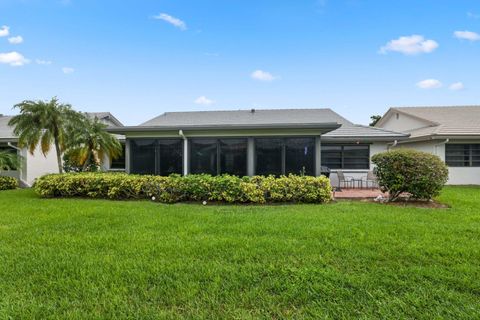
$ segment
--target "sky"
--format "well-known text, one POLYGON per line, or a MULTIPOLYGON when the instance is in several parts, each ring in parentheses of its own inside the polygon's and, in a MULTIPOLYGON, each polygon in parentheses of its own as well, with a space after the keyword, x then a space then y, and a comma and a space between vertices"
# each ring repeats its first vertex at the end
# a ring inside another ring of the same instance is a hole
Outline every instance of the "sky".
POLYGON ((367 125, 371 115, 384 113, 391 106, 456 105, 480 105, 480 0, 406 0, 402 1, 332 0, 136 0, 0 0, 0 114, 15 114, 14 105, 24 100, 45 100, 55 96, 81 111, 109 111, 126 125, 137 125, 164 112, 181 111, 292 108, 331 108, 353 122, 367 125))

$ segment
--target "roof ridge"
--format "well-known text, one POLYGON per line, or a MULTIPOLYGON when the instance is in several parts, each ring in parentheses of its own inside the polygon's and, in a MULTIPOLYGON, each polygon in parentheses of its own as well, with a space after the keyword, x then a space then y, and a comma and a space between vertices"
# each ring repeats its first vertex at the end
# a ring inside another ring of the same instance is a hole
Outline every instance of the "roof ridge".
POLYGON ((477 105, 433 105, 413 106, 398 106, 390 107, 393 109, 406 109, 433 108, 460 108, 471 107, 480 108, 480 104, 475 104, 477 105))
POLYGON ((330 108, 276 108, 278 109, 272 108, 263 109, 253 108, 249 108, 249 109, 221 110, 209 110, 187 111, 173 111, 165 112, 160 115, 159 116, 167 114, 178 113, 198 113, 219 112, 238 112, 240 111, 251 112, 251 110, 260 111, 291 111, 306 110, 310 111, 315 110, 329 110, 335 112, 330 108))

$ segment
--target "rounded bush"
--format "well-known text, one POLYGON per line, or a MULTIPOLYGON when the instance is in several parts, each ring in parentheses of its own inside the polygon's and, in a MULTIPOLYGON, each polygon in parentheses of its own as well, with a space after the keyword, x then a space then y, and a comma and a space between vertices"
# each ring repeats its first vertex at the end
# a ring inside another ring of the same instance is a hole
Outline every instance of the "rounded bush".
POLYGON ((17 179, 13 178, 14 177, 0 176, 0 190, 6 190, 15 189, 18 187, 18 183, 17 179))
POLYGON ((331 200, 331 188, 329 179, 325 177, 319 177, 297 176, 293 175, 277 177, 271 176, 265 177, 261 176, 241 178, 229 175, 213 176, 203 174, 186 176, 172 175, 167 177, 143 175, 132 175, 120 173, 68 173, 47 175, 37 179, 34 187, 35 191, 42 197, 80 197, 114 199, 151 199, 164 203, 174 203, 184 201, 207 201, 231 203, 299 202, 306 203, 324 203, 331 200))
POLYGON ((428 200, 438 195, 448 179, 448 168, 439 157, 431 154, 410 149, 398 149, 377 154, 372 157, 372 161, 376 166, 374 170, 380 186, 382 190, 388 192, 390 200, 394 202, 402 193, 408 193, 412 198, 417 199, 428 200))

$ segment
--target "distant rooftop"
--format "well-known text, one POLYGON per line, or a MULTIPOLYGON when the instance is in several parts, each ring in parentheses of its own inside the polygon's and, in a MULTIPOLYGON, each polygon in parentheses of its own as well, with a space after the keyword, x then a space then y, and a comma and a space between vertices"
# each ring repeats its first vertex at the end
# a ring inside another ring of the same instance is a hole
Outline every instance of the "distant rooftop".
POLYGON ((400 112, 428 122, 428 124, 423 128, 416 129, 409 132, 411 134, 411 138, 435 135, 443 136, 462 135, 466 136, 471 135, 480 135, 480 105, 472 106, 440 106, 418 107, 394 107, 389 110, 400 112))
POLYGON ((86 115, 92 118, 96 118, 100 120, 104 120, 112 122, 116 126, 123 126, 123 124, 115 117, 109 112, 85 112, 86 115))

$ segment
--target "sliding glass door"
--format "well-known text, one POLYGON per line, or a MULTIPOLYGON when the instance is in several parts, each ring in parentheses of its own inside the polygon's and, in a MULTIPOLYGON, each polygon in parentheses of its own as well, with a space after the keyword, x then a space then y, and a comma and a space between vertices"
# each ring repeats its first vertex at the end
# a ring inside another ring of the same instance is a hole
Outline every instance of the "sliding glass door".
POLYGON ((309 137, 305 138, 259 138, 255 139, 255 143, 256 175, 282 175, 286 174, 307 175, 314 175, 315 161, 315 139, 309 137))
POLYGON ((242 138, 240 139, 233 138, 217 139, 205 139, 194 139, 190 140, 190 173, 195 174, 200 174, 204 173, 213 175, 228 174, 240 176, 245 176, 247 172, 247 139, 242 138))
POLYGON ((173 173, 182 174, 183 166, 183 141, 180 139, 130 139, 130 172, 137 174, 149 174, 166 176, 173 173))

